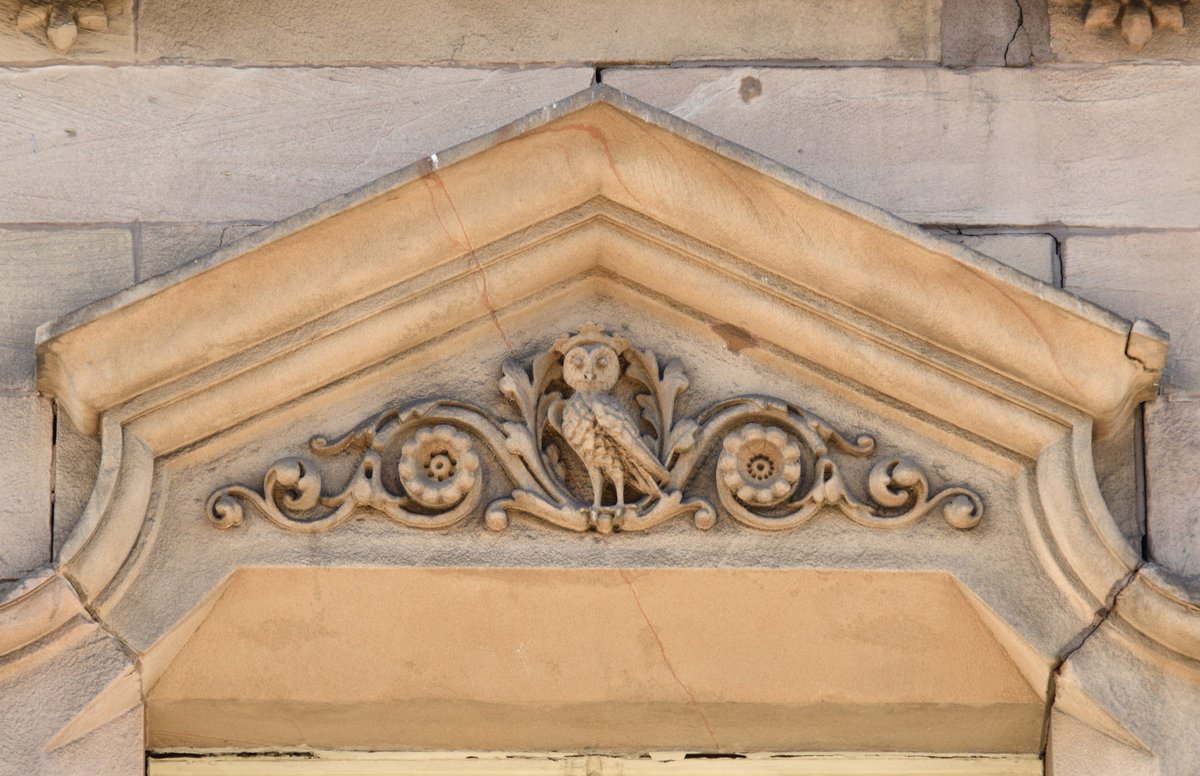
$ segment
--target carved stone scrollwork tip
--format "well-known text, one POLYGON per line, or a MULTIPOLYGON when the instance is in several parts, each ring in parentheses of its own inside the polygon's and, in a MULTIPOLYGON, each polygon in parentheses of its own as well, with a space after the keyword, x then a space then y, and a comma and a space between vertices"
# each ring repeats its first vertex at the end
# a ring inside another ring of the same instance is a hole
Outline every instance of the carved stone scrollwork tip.
POLYGON ((309 458, 284 457, 266 471, 261 490, 231 484, 212 493, 205 510, 214 525, 227 529, 242 524, 247 505, 281 528, 305 532, 328 531, 358 513, 375 513, 412 528, 446 528, 477 512, 484 485, 479 446, 487 448, 514 488, 484 509, 484 525, 495 532, 506 528, 515 514, 530 517, 570 530, 604 533, 643 531, 683 515, 703 530, 715 525, 718 510, 704 498, 684 493, 711 451, 719 451, 714 468, 716 490, 723 512, 745 526, 774 531, 798 527, 826 508, 834 508, 856 523, 878 529, 910 525, 936 510, 953 528, 972 529, 984 515, 981 497, 965 487, 951 487, 934 492, 924 471, 907 457, 882 458, 870 471, 863 498, 846 486, 836 456, 863 458, 875 453, 875 439, 864 434, 851 441, 813 413, 777 398, 753 395, 724 399, 690 419, 677 417, 676 404, 689 382, 677 358, 661 363, 657 356, 594 324, 586 324, 532 359, 529 367, 507 360, 498 388, 517 408, 518 419, 498 418, 480 407, 449 399, 403 404, 383 411, 334 441, 318 436, 309 443, 313 457, 354 456, 355 472, 335 494, 325 495, 317 465, 309 458))
POLYGON ((19 30, 29 33, 39 31, 45 34, 47 43, 59 53, 65 53, 70 50, 76 41, 80 30, 109 32, 109 20, 102 0, 25 0, 18 11, 17 24, 19 30))
POLYGON ((1090 31, 1102 31, 1118 29, 1126 44, 1134 51, 1140 51, 1157 31, 1180 32, 1184 27, 1183 6, 1188 0, 1089 0, 1083 26, 1090 31))

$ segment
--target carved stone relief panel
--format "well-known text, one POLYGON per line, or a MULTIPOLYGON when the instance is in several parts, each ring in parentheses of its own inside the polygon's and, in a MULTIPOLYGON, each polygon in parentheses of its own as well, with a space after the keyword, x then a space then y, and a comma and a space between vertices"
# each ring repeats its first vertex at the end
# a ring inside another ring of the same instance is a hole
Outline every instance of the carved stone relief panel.
MULTIPOLYGON (((39 386, 81 432, 98 436, 103 451, 93 492, 54 573, 139 659, 139 687, 175 710, 149 719, 150 737, 168 744, 196 700, 229 736, 228 694, 200 699, 205 680, 158 683, 181 655, 208 659, 217 619, 254 622, 288 591, 313 604, 292 622, 321 654, 343 656, 365 620, 394 630, 399 600, 414 606, 410 643, 421 643, 421 622, 439 621, 438 654, 465 640, 556 651, 533 624, 505 641, 454 630, 461 623, 508 627, 488 598, 504 575, 526 600, 542 600, 536 586, 580 580, 571 615, 594 628, 606 622, 591 604, 602 589, 621 616, 623 639, 661 653, 637 575, 662 571, 674 587, 666 606, 698 633, 717 620, 716 593, 734 610, 766 584, 753 622, 765 622, 817 587, 833 585, 825 610, 874 596, 847 621, 886 637, 896 606, 878 591, 909 587, 913 613, 929 605, 918 576, 933 574, 964 644, 987 644, 1005 668, 1004 690, 986 699, 970 679, 956 698, 995 728, 983 736, 922 679, 903 692, 880 679, 809 745, 894 746, 845 736, 865 709, 890 718, 908 702, 926 705, 939 747, 1039 751, 1048 700, 1133 747, 1156 740, 1153 729, 1133 735, 1120 707, 1053 690, 1063 656, 1129 586, 1120 612, 1166 662, 1194 660, 1200 637, 1188 591, 1165 584, 1120 531, 1098 488, 1091 442, 1128 431, 1138 403, 1153 395, 1165 361, 1166 337, 1149 322, 1132 323, 951 244, 600 86, 466 146, 443 154, 39 330, 39 386), (482 595, 454 596, 429 580, 450 580, 482 595), (713 572, 708 597, 695 595, 694 573, 713 572), (749 591, 730 597, 726 580, 738 577, 749 591), (390 580, 388 600, 366 579, 390 580), (407 590, 422 584, 422 605, 407 590)), ((490 684, 442 699, 443 680, 415 686, 392 639, 363 645, 376 666, 398 667, 402 690, 365 683, 358 698, 315 696, 313 684, 271 674, 290 637, 234 624, 227 633, 252 647, 263 707, 254 717, 286 719, 326 703, 396 710, 415 697, 460 717, 482 703, 520 704, 527 686, 517 657, 500 696, 490 684)), ((709 742, 694 712, 729 716, 735 730, 758 729, 722 689, 697 701, 666 672, 655 685, 667 712, 685 720, 688 742, 709 742)), ((795 664, 766 656, 758 688, 797 690, 757 709, 765 719, 785 719, 785 708, 826 709, 795 664)), ((565 698, 552 686, 545 708, 572 709, 568 741, 585 740, 597 699, 631 701, 619 672, 599 672, 600 689, 565 698)), ((352 746, 361 724, 340 728, 316 714, 312 736, 352 746)), ((723 655, 688 641, 705 677, 724 677, 723 655)), ((944 628, 910 630, 905 655, 924 655, 944 628)), ((792 724, 764 738, 772 747, 803 740, 792 724)), ((785 641, 807 644, 813 629, 793 617, 785 641)), ((57 606, 40 593, 20 616, 57 606)), ((385 744, 403 745, 407 722, 385 744)), ((897 656, 878 649, 876 669, 897 656)), ((939 666, 961 664, 952 648, 939 666)))
POLYGON ((573 531, 644 531, 678 516, 690 516, 698 529, 712 528, 718 513, 706 499, 684 494, 702 461, 716 448, 716 489, 724 514, 753 529, 780 530, 800 526, 825 507, 834 507, 858 524, 876 528, 904 527, 937 510, 955 529, 973 528, 984 515, 981 497, 963 486, 932 490, 927 474, 908 457, 883 457, 871 468, 865 488, 850 488, 834 456, 868 457, 874 452, 875 440, 865 433, 849 438, 806 409, 771 396, 747 395, 719 399, 693 417, 676 417, 677 399, 690 383, 679 359, 663 358, 589 322, 534 357, 529 368, 507 359, 497 386, 518 410, 518 419, 498 418, 478 406, 452 398, 399 403, 333 440, 317 435, 309 444, 313 458, 285 457, 267 469, 261 491, 238 485, 223 487, 210 496, 205 510, 216 527, 231 528, 242 524, 245 504, 283 529, 306 532, 328 531, 365 509, 412 528, 445 528, 477 513, 482 489, 478 443, 488 446, 515 490, 486 506, 485 523, 492 530, 504 530, 513 514, 529 515, 573 531), (318 460, 341 455, 355 457, 354 473, 346 484, 326 494, 318 460))

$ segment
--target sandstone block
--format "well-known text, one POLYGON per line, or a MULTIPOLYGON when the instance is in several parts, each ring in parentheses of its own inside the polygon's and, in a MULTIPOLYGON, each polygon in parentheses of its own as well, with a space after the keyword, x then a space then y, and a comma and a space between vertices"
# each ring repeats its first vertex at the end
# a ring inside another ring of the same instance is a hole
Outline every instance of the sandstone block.
MULTIPOLYGON (((83 2, 66 3, 62 8, 66 13, 65 25, 50 25, 48 17, 28 13, 35 7, 24 0, 0 0, 0 64, 34 64, 64 60, 76 62, 132 62, 134 58, 133 0, 103 0, 103 17, 83 2), (60 50, 64 42, 66 50, 60 50)), ((52 5, 44 7, 51 11, 52 5)))
POLYGON ((34 374, 34 331, 38 325, 130 285, 133 281, 132 241, 129 229, 100 228, 60 230, 32 229, 0 229, 0 288, 4 289, 4 304, 0 308, 0 388, 32 389, 34 374))
POLYGON ((1200 475, 1200 395, 1167 396, 1146 407, 1147 530, 1150 553, 1154 560, 1183 573, 1200 575, 1200 510, 1196 505, 1196 496, 1200 475))
POLYGON ((48 774, 88 774, 92 776, 130 776, 144 772, 143 713, 140 703, 122 713, 118 702, 115 717, 104 713, 87 725, 89 705, 103 693, 127 697, 138 692, 132 662, 119 643, 102 628, 81 615, 35 644, 0 659, 0 733, 0 776, 26 776, 48 774), (74 724, 75 730, 65 742, 57 738, 74 724))
POLYGON ((1129 318, 1140 317, 1152 320, 1170 333, 1171 339, 1168 364, 1163 377, 1164 389, 1170 391, 1200 391, 1200 276, 1195 269, 1200 252, 1200 232, 1187 231, 1096 236, 1069 236, 1063 243, 1063 269, 1065 288, 1129 318))
POLYGON ((1045 0, 1023 0, 1019 3, 990 0, 944 0, 942 4, 941 28, 942 32, 942 64, 950 67, 989 66, 1022 66, 1050 59, 1049 26, 1045 0))
POLYGON ((191 260, 204 255, 262 228, 263 224, 229 223, 194 223, 146 224, 141 227, 141 245, 138 267, 138 281, 142 280, 174 269, 191 260))
POLYGON ((605 82, 740 144, 787 164, 834 188, 918 223, 1039 225, 1049 223, 1098 226, 1200 227, 1200 157, 1194 153, 1200 119, 1200 66, 1114 67, 1103 70, 1025 69, 936 70, 909 68, 714 68, 604 71, 605 82), (747 79, 756 86, 753 98, 744 97, 747 79))
POLYGON ((667 63, 672 61, 810 59, 843 60, 937 60, 940 0, 751 0, 732 4, 721 0, 617 0, 598 4, 584 0, 523 0, 501 3, 478 0, 450 3, 428 0, 389 5, 381 20, 380 5, 369 0, 342 1, 298 0, 282 11, 275 2, 235 0, 203 3, 145 0, 140 7, 140 54, 143 59, 229 60, 250 63, 326 63, 351 62, 491 64, 508 63, 667 63))
POLYGON ((0 578, 16 578, 50 560, 50 516, 53 461, 52 450, 52 414, 49 401, 36 395, 0 398, 0 485, 0 578))
POLYGON ((274 221, 352 189, 421 158, 477 136, 587 87, 594 76, 590 67, 510 71, 451 68, 398 68, 268 69, 201 67, 108 68, 76 66, 0 71, 0 147, 13 150, 5 161, 5 195, 0 200, 0 222, 109 221, 274 221))
MULTIPOLYGON (((1162 9, 1182 18, 1182 30, 1172 29, 1174 25, 1169 18, 1155 18, 1148 32, 1149 38, 1142 48, 1136 50, 1123 39, 1119 25, 1114 23, 1097 30, 1095 23, 1090 30, 1084 24, 1085 4, 1075 0, 1049 0, 1049 20, 1051 31, 1051 45, 1055 59, 1064 62, 1135 62, 1158 61, 1200 61, 1200 9, 1194 2, 1162 9)), ((1114 2, 1115 11, 1122 7, 1114 2)), ((1145 18, 1142 23, 1149 23, 1151 19, 1145 18)))
POLYGON ((945 233, 939 231, 938 234, 1000 261, 1031 276, 1050 284, 1055 284, 1054 270, 1056 247, 1054 238, 1048 234, 1001 234, 967 235, 945 233))

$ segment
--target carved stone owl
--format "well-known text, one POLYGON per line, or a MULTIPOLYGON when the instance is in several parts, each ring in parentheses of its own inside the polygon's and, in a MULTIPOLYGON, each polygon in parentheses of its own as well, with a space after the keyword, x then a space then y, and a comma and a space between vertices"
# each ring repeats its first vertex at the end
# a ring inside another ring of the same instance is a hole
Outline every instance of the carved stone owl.
POLYGON ((564 381, 575 391, 564 407, 561 427, 564 438, 586 466, 593 492, 592 512, 599 511, 605 479, 613 483, 617 499, 616 512, 623 511, 625 482, 632 480, 639 492, 656 495, 669 478, 669 472, 643 442, 636 422, 617 399, 608 393, 617 383, 622 373, 617 350, 602 342, 572 346, 564 355, 563 368, 564 381))

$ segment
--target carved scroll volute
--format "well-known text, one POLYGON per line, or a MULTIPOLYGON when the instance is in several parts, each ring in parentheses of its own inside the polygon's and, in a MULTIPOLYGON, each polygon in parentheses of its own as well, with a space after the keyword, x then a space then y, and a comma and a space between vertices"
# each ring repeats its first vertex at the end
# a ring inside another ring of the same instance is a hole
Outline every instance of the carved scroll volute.
POLYGON ((519 419, 498 418, 479 407, 450 399, 404 404, 382 412, 333 442, 319 436, 310 442, 311 458, 283 458, 267 470, 260 491, 236 484, 216 490, 208 500, 207 514, 216 526, 230 528, 242 523, 247 505, 281 528, 306 532, 327 531, 356 515, 377 514, 413 528, 447 528, 478 512, 484 474, 480 452, 486 448, 514 488, 484 509, 484 523, 491 530, 504 530, 514 515, 530 516, 572 531, 643 531, 683 515, 703 530, 715 525, 717 510, 704 498, 684 493, 714 448, 716 489, 723 512, 745 526, 771 531, 795 528, 829 507, 864 526, 886 529, 908 525, 937 510, 955 529, 973 528, 983 516, 983 500, 968 488, 953 487, 934 492, 924 471, 907 457, 885 457, 872 467, 862 497, 845 483, 837 457, 868 457, 876 450, 873 437, 862 435, 850 440, 812 412, 767 396, 741 396, 719 402, 692 418, 677 418, 676 406, 689 381, 678 359, 660 363, 657 356, 594 324, 585 324, 533 358, 528 369, 513 360, 504 363, 498 389, 516 407, 519 419), (326 495, 316 458, 355 456, 355 473, 336 492, 326 495))

